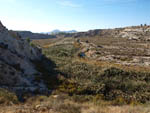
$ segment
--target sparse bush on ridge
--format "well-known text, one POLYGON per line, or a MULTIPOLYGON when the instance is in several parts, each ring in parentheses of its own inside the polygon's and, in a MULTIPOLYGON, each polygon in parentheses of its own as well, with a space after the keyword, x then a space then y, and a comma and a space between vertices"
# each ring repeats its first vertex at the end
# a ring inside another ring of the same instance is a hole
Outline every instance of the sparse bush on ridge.
POLYGON ((28 37, 27 36, 26 40, 29 44, 31 41, 32 40, 28 37))

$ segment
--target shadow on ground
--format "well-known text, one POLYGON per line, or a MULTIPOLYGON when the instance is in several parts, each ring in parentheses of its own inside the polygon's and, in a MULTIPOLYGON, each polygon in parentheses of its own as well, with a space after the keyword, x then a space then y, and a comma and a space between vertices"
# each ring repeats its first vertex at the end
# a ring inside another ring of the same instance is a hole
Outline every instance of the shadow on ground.
POLYGON ((26 90, 26 91, 21 89, 21 90, 14 91, 10 90, 13 88, 9 88, 12 86, 6 86, 6 88, 0 88, 0 104, 5 102, 6 101, 14 102, 14 98, 15 100, 15 104, 16 102, 16 101, 23 102, 27 101, 25 100, 27 99, 34 96, 40 95, 44 96, 48 96, 51 95, 52 91, 56 89, 59 86, 60 82, 58 78, 58 77, 60 74, 61 73, 54 68, 56 68, 56 64, 52 61, 44 56, 43 55, 42 60, 40 60, 32 61, 32 62, 35 66, 35 67, 41 74, 41 76, 34 77, 37 82, 43 80, 46 85, 48 88, 47 90, 47 88, 43 90, 42 91, 37 89, 38 90, 34 91, 26 90))

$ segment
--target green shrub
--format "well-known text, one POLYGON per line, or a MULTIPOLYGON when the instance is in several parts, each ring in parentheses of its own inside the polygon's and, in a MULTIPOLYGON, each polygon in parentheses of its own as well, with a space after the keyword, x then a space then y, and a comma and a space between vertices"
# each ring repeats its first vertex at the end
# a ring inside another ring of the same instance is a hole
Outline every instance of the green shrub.
POLYGON ((35 47, 35 45, 31 42, 30 41, 30 46, 35 47))
POLYGON ((127 104, 126 100, 122 97, 118 97, 114 100, 113 100, 112 104, 113 102, 113 105, 126 105, 127 104))
POLYGON ((31 41, 29 37, 27 37, 26 40, 29 44, 31 41))

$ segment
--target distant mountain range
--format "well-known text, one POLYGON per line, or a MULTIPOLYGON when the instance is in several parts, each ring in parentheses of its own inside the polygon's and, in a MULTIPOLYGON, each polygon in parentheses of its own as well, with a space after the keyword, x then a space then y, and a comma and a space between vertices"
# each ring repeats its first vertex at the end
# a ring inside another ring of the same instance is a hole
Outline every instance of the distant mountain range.
POLYGON ((23 39, 29 38, 32 39, 43 39, 56 38, 56 36, 55 35, 51 35, 46 33, 47 34, 41 33, 33 33, 30 31, 14 31, 17 32, 22 38, 23 39))
POLYGON ((76 33, 78 31, 74 30, 64 31, 58 30, 60 29, 56 29, 54 30, 49 32, 43 33, 46 34, 53 34, 66 33, 76 33))
POLYGON ((77 31, 75 30, 65 31, 61 31, 57 29, 55 30, 54 30, 50 32, 35 33, 34 33, 30 31, 14 31, 17 32, 22 38, 23 39, 29 38, 32 39, 43 39, 56 38, 57 36, 57 34, 62 33, 67 33, 65 34, 69 33, 67 34, 71 35, 71 33, 77 33, 77 31))

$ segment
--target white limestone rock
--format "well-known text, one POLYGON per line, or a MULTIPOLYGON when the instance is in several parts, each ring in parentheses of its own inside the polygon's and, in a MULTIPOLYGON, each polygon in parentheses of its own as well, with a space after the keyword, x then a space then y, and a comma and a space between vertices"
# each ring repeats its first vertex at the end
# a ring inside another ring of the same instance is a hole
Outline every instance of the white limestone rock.
POLYGON ((38 75, 40 76, 41 74, 36 68, 32 61, 41 60, 42 60, 42 56, 43 56, 40 49, 37 48, 30 45, 28 41, 22 40, 18 34, 12 31, 8 31, 2 24, 0 21, 0 87, 11 87, 14 91, 19 88, 23 90, 25 88, 32 91, 35 89, 35 90, 39 89, 40 91, 41 87, 43 89, 47 89, 45 84, 44 84, 42 80, 40 81, 42 82, 36 82, 36 80, 35 80, 38 75), (38 84, 40 85, 37 85, 38 84))

